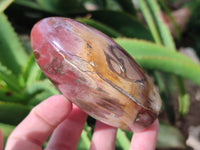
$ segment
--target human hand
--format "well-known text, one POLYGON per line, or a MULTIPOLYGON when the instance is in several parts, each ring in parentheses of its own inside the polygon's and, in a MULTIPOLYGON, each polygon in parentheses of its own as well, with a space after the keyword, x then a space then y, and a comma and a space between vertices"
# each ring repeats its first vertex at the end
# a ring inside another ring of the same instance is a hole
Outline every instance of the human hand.
MULTIPOLYGON (((87 114, 74 105, 69 101, 63 97, 65 96, 57 95, 51 97, 44 101, 33 109, 30 113, 15 129, 11 134, 8 139, 5 150, 41 150, 43 144, 53 131, 53 133, 51 137, 45 150, 57 150, 55 149, 64 150, 72 150, 76 149, 83 127, 87 117, 87 114)), ((92 139, 90 150, 114 150, 115 148, 116 128, 109 126, 97 121, 92 139)), ((130 146, 130 150, 154 150, 156 142, 159 124, 157 119, 153 124, 142 132, 134 133, 130 146)), ((3 146, 3 139, 0 132, 0 150, 3 146)))

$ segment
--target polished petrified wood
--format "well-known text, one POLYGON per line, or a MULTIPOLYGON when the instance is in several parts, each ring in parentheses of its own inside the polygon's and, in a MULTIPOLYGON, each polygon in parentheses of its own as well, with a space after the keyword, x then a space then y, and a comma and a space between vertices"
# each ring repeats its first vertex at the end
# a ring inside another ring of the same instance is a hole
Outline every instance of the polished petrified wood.
POLYGON ((66 97, 91 116, 103 122, 113 126, 128 130, 141 130, 148 126, 157 118, 161 105, 160 97, 155 87, 131 56, 110 38, 97 30, 80 23, 71 19, 58 17, 52 17, 41 20, 33 28, 31 34, 31 42, 36 60, 44 73, 64 95, 66 97))

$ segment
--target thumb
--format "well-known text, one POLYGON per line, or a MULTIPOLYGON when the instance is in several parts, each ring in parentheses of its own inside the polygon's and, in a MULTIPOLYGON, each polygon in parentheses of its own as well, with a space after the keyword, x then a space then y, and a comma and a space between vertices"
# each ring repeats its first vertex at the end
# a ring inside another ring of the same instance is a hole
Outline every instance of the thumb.
POLYGON ((0 150, 3 150, 3 135, 0 129, 0 150))

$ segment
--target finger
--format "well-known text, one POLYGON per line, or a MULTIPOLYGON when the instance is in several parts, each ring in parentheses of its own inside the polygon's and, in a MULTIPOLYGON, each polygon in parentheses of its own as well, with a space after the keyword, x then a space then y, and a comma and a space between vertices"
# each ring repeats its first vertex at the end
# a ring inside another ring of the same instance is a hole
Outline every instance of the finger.
POLYGON ((157 137, 158 132, 159 128, 159 124, 158 120, 159 119, 155 120, 153 124, 149 127, 143 131, 141 132, 137 132, 133 134, 135 135, 133 135, 130 147, 130 150, 155 150, 157 137))
POLYGON ((82 131, 86 120, 87 118, 87 114, 85 113, 77 107, 78 106, 73 105, 73 109, 71 113, 68 118, 63 121, 54 131, 51 137, 47 147, 46 149, 49 150, 55 150, 60 149, 58 150, 64 149, 75 150, 77 146, 82 131))
POLYGON ((105 124, 99 121, 97 121, 95 127, 92 139, 92 141, 91 145, 90 150, 114 150, 115 148, 116 133, 117 129, 108 125, 105 124))
POLYGON ((61 95, 57 95, 51 97, 44 101, 33 109, 29 114, 16 128, 12 133, 9 138, 5 149, 8 150, 24 150, 28 149, 31 150, 39 150, 45 141, 58 124, 62 122, 69 114, 71 112, 72 104, 61 95))
POLYGON ((3 135, 0 129, 0 150, 3 150, 3 135))

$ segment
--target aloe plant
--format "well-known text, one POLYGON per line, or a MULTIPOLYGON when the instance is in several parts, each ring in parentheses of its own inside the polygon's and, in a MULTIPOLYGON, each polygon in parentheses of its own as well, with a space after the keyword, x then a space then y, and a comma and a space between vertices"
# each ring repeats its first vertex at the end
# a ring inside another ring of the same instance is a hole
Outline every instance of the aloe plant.
MULTIPOLYGON (((31 49, 24 46, 19 37, 22 35, 14 31, 14 27, 9 20, 16 21, 18 16, 13 18, 13 13, 19 10, 25 12, 20 15, 20 18, 28 20, 22 24, 30 31, 30 28, 35 22, 43 17, 57 15, 65 17, 70 17, 78 20, 100 30, 111 37, 121 46, 146 70, 151 72, 159 86, 161 92, 165 93, 162 98, 166 100, 174 93, 171 87, 176 85, 179 89, 180 96, 179 99, 179 110, 181 117, 188 113, 189 105, 189 97, 185 90, 184 84, 184 79, 190 80, 200 86, 200 66, 192 60, 176 51, 175 43, 162 17, 160 7, 157 1, 142 0, 138 0, 139 7, 148 25, 145 25, 137 16, 138 11, 131 0, 126 0, 122 1, 118 0, 96 0, 76 1, 70 0, 67 2, 71 7, 67 9, 66 1, 58 0, 56 6, 53 1, 41 0, 34 1, 28 0, 4 0, 0 2, 0 48, 1 52, 0 57, 0 127, 4 134, 5 140, 13 129, 29 112, 33 107, 49 96, 59 93, 45 77, 40 70, 36 63, 32 54, 30 54, 31 49), (93 9, 87 9, 88 4, 92 5, 93 9)), ((157 145, 160 148, 184 148, 185 145, 183 137, 177 128, 161 122, 157 145), (165 141, 165 137, 173 136, 174 140, 165 141)), ((116 149, 128 149, 132 134, 129 132, 118 130, 117 137, 116 149)), ((92 131, 91 126, 86 123, 81 138, 78 148, 87 150, 90 144, 92 131)), ((163 108, 163 112, 171 108, 166 105, 169 105, 169 101, 165 101, 166 104, 163 108)), ((26 44, 30 44, 29 40, 25 40, 26 44)))

